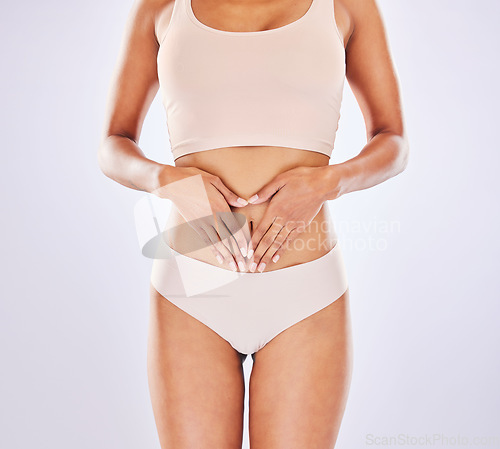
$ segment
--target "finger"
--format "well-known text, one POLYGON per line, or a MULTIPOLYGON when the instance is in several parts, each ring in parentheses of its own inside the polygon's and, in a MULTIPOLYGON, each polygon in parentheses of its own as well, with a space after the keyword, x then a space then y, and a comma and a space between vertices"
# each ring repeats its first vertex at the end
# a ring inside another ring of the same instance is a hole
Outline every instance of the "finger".
POLYGON ((258 191, 253 196, 249 198, 248 202, 252 204, 260 204, 268 200, 285 184, 276 177, 258 191))
POLYGON ((210 249, 220 264, 221 264, 225 261, 223 256, 217 248, 217 246, 212 241, 203 227, 199 226, 194 228, 195 229, 202 239, 202 240, 205 244, 206 247, 210 248, 210 249))
MULTIPOLYGON (((241 248, 245 249, 246 243, 243 232, 239 229, 233 212, 231 211, 220 216, 221 225, 219 226, 226 229, 224 235, 225 239, 227 233, 227 240, 230 244, 232 253, 241 272, 242 271, 247 271, 247 267, 242 253, 241 248)), ((246 221, 246 218, 243 214, 242 218, 246 221)))
POLYGON ((255 250, 253 259, 252 263, 250 267, 250 271, 254 272, 256 269, 261 272, 265 269, 266 264, 261 260, 264 255, 268 250, 274 242, 277 236, 280 232, 283 227, 279 220, 275 220, 258 244, 255 250))
POLYGON ((222 256, 223 260, 223 264, 227 264, 231 269, 231 270, 236 271, 237 267, 236 266, 236 262, 232 254, 228 248, 223 242, 219 240, 218 234, 215 228, 211 226, 207 226, 209 227, 204 228, 212 243, 215 246, 222 256))
POLYGON ((290 244, 294 237, 297 232, 297 228, 290 230, 286 227, 284 227, 276 238, 273 244, 266 253, 262 259, 267 266, 271 262, 276 263, 284 252, 290 248, 290 244))
POLYGON ((228 240, 231 247, 231 251, 234 256, 234 258, 240 271, 244 272, 247 271, 247 267, 244 259, 241 253, 238 245, 236 241, 233 236, 228 240))
POLYGON ((248 246, 248 255, 247 253, 248 258, 254 257, 254 252, 260 241, 264 235, 272 225, 276 217, 272 217, 270 213, 269 214, 267 208, 266 212, 259 223, 255 229, 248 246))
POLYGON ((236 242, 239 251, 243 257, 247 256, 247 243, 250 238, 250 233, 248 223, 245 215, 237 212, 230 211, 221 215, 221 219, 225 224, 236 242))
POLYGON ((242 224, 246 223, 246 216, 242 214, 233 212, 225 202, 223 207, 221 206, 222 211, 217 212, 214 216, 217 231, 221 239, 230 250, 235 260, 240 271, 247 271, 247 267, 243 255, 246 255, 246 240, 244 234, 240 229, 242 224), (240 225, 236 219, 236 214, 237 214, 240 223, 240 225))
POLYGON ((243 232, 244 238, 244 243, 243 250, 245 253, 245 257, 249 258, 248 251, 248 246, 247 246, 251 239, 251 235, 249 221, 247 221, 245 216, 245 222, 243 228, 240 230, 243 232))
POLYGON ((238 207, 243 207, 247 205, 248 201, 240 197, 233 192, 228 188, 225 185, 219 177, 215 177, 212 182, 212 183, 219 191, 224 197, 227 203, 233 206, 238 207))
POLYGON ((214 216, 214 222, 213 226, 215 229, 219 237, 222 242, 229 250, 233 256, 237 255, 233 248, 232 243, 232 235, 225 224, 221 217, 222 212, 217 212, 214 216))

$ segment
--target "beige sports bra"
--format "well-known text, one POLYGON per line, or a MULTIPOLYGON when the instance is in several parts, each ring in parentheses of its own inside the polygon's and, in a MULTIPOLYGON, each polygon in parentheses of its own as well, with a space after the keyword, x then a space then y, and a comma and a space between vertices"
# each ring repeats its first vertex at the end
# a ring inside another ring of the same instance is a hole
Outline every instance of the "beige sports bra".
POLYGON ((238 146, 279 146, 313 151, 331 156, 338 127, 345 75, 345 52, 334 14, 334 0, 313 0, 307 12, 297 20, 281 27, 262 31, 238 32, 219 30, 205 25, 195 17, 190 0, 175 0, 169 25, 161 40, 157 58, 160 92, 165 111, 170 144, 174 160, 183 155, 219 148, 238 146))

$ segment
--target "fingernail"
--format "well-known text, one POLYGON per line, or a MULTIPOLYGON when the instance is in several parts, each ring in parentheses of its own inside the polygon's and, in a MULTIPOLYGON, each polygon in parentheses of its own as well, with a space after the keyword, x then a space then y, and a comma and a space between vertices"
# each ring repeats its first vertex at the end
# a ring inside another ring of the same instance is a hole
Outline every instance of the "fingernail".
POLYGON ((241 246, 240 251, 244 258, 245 257, 247 256, 247 249, 245 247, 242 247, 241 246))
POLYGON ((264 263, 260 263, 259 268, 258 266, 258 271, 260 271, 262 273, 265 268, 266 264, 264 263))
POLYGON ((249 198, 248 202, 251 203, 252 203, 258 199, 258 195, 256 194, 254 195, 250 198, 249 198))
POLYGON ((279 260, 280 256, 278 253, 277 255, 275 255, 272 259, 275 264, 278 260, 279 260))
POLYGON ((249 202, 244 199, 239 197, 237 200, 237 202, 243 205, 247 205, 248 203, 249 202))
POLYGON ((254 262, 253 262, 250 267, 250 271, 253 272, 254 272, 257 267, 257 264, 254 262))
POLYGON ((245 265, 244 264, 242 261, 238 261, 238 266, 240 270, 241 271, 245 271, 246 269, 245 265))
POLYGON ((251 258, 254 252, 253 249, 251 249, 248 251, 247 258, 251 258))
POLYGON ((230 267, 232 271, 236 271, 237 269, 236 265, 232 260, 229 264, 230 267))
POLYGON ((217 253, 216 257, 219 263, 222 264, 223 262, 223 258, 218 254, 217 253))

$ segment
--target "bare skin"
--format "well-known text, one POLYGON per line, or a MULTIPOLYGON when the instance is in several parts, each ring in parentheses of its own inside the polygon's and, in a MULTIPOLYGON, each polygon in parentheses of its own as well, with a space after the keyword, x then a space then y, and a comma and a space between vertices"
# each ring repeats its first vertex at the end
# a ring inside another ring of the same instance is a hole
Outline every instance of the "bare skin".
MULTIPOLYGON (((163 187, 196 174, 202 174, 211 207, 243 214, 249 231, 238 236, 238 243, 246 242, 255 251, 252 262, 265 263, 264 272, 312 260, 328 252, 336 243, 331 231, 331 220, 325 202, 347 193, 372 187, 402 172, 408 161, 408 148, 397 79, 386 40, 384 27, 375 0, 335 0, 335 17, 346 53, 346 76, 365 118, 367 143, 357 156, 341 164, 329 165, 328 156, 308 151, 268 146, 223 148, 182 156, 171 166, 158 163, 147 158, 137 144, 145 117, 158 88, 156 59, 160 43, 167 29, 173 8, 173 0, 136 0, 130 14, 110 94, 98 162, 105 175, 127 187, 157 194, 163 187), (306 226, 290 234, 291 246, 279 241, 278 230, 267 230, 269 222, 278 219, 283 225, 292 222, 291 199, 298 199, 294 205, 306 226), (260 197, 255 203, 240 204, 238 198, 248 200, 256 194, 260 197), (281 255, 276 263, 271 258, 277 254, 281 255)), ((330 449, 334 447, 349 391, 352 366, 352 339, 350 326, 348 290, 342 297, 320 311, 285 330, 255 354, 249 393, 250 442, 252 449, 297 449, 307 447, 330 449)), ((241 361, 245 358, 212 330, 175 306, 151 287, 151 309, 148 345, 148 372, 152 404, 162 448, 200 448, 234 449, 242 447, 244 382, 241 361)), ((310 6, 311 0, 286 0, 233 2, 224 0, 192 0, 194 15, 205 25, 225 31, 259 31, 280 27, 299 19, 310 6)), ((190 256, 229 269, 243 261, 247 270, 251 261, 239 251, 224 252, 224 248, 204 245, 200 239, 200 250, 190 256), (217 251, 224 257, 223 266, 216 259, 217 251)), ((170 236, 172 248, 181 249, 183 244, 201 238, 194 229, 184 226, 170 236)), ((180 212, 183 206, 176 196, 169 221, 170 225, 186 223, 180 212)))
POLYGON ((152 403, 161 447, 178 449, 197 448, 241 448, 243 426, 244 380, 240 356, 227 342, 206 326, 166 300, 151 285, 151 295, 148 346, 148 377, 152 403))
MULTIPOLYGON (((309 447, 330 449, 334 447, 346 404, 352 374, 352 341, 349 305, 349 290, 329 306, 285 330, 256 353, 249 383, 249 436, 251 449, 269 449, 282 448, 301 449, 309 447)), ((243 411, 245 388, 241 362, 247 357, 240 354, 212 330, 165 299, 151 286, 150 320, 148 344, 148 379, 161 448, 190 449, 196 447, 230 449, 241 448, 243 432, 243 411)))

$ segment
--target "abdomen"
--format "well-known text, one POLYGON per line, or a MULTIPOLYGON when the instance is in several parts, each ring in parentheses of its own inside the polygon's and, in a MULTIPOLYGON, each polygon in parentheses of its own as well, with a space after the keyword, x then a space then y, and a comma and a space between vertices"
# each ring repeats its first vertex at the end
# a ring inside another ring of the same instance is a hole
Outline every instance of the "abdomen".
MULTIPOLYGON (((248 199, 278 174, 299 166, 321 166, 328 165, 330 159, 326 155, 316 152, 280 147, 257 146, 259 147, 238 147, 214 149, 185 155, 175 161, 176 166, 195 167, 218 176, 227 187, 240 197, 248 199)), ((327 205, 325 202, 305 231, 301 233, 281 256, 277 263, 273 263, 266 270, 277 269, 315 259, 327 253, 336 243, 336 234, 327 205)), ((187 255, 214 265, 219 265, 210 249, 205 247, 196 231, 188 225, 175 206, 173 206, 167 224, 168 229, 169 245, 176 250, 186 246, 183 242, 189 242, 189 247, 202 248, 187 255)), ((249 204, 243 207, 230 207, 231 211, 242 214, 245 218, 252 235, 259 224, 270 202, 259 204, 249 204)))

